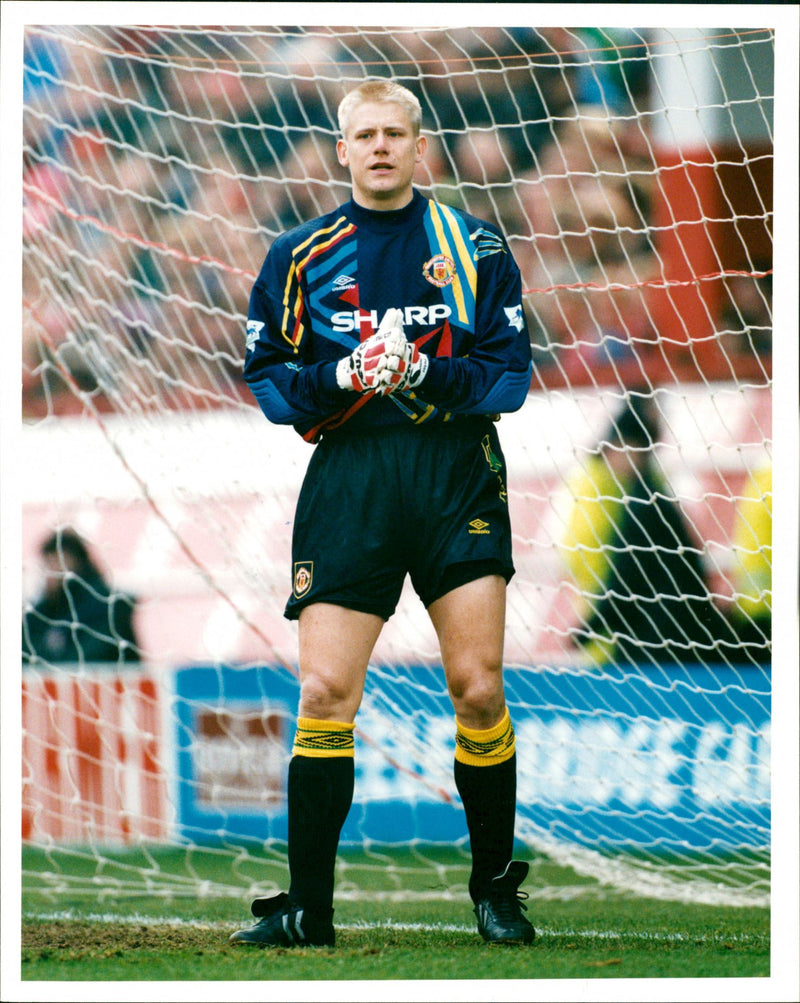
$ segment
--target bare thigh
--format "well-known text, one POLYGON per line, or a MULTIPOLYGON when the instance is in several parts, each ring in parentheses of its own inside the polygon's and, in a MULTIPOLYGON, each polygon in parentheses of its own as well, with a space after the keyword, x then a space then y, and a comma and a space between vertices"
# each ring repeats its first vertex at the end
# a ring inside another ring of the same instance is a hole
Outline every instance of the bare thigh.
POLYGON ((490 575, 473 581, 452 590, 430 605, 429 614, 438 637, 449 691, 458 720, 467 728, 486 729, 498 723, 505 710, 503 682, 503 652, 505 628, 506 584, 501 576, 490 575))
POLYGON ((368 663, 384 622, 379 616, 325 603, 315 603, 304 608, 300 614, 298 624, 300 681, 301 687, 299 716, 350 723, 354 720, 362 699, 368 663))

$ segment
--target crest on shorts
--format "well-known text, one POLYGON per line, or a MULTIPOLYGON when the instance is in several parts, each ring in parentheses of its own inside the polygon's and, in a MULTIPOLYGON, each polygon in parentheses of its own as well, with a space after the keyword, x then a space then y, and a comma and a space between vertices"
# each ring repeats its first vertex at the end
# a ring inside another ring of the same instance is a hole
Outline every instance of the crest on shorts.
POLYGON ((293 587, 293 594, 295 598, 300 599, 310 590, 313 579, 313 561, 307 561, 303 562, 295 562, 294 566, 293 587))
POLYGON ((452 283, 455 277, 455 265, 452 259, 446 255, 442 254, 438 254, 427 261, 423 266, 423 276, 430 283, 438 287, 443 287, 452 283))

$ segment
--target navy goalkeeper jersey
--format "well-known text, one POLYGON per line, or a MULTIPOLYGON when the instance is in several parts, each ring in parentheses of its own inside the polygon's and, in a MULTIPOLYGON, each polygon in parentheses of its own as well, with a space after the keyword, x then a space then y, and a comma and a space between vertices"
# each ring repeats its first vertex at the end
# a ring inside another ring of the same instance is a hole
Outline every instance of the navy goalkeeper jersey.
POLYGON ((531 380, 531 348, 523 309, 520 272, 500 231, 493 225, 415 193, 411 202, 401 210, 375 212, 349 201, 340 208, 282 234, 271 246, 250 295, 244 378, 267 417, 275 423, 290 424, 309 442, 338 428, 353 429, 450 421, 461 415, 492 414, 517 410, 524 402, 531 380), (336 362, 375 332, 390 307, 403 310, 405 335, 431 360, 426 377, 416 389, 384 396, 339 389, 335 375, 336 362))

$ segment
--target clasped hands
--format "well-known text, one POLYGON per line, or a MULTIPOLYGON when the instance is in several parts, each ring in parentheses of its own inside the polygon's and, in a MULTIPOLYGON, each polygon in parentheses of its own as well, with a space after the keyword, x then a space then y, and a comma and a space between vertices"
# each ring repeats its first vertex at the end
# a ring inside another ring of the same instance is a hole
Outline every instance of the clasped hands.
POLYGON ((423 380, 428 368, 428 357, 420 353, 415 344, 406 340, 403 323, 403 310, 391 307, 386 313, 376 333, 358 345, 351 355, 345 357, 337 363, 336 372, 337 383, 343 389, 351 389, 360 393, 373 392, 383 395, 414 388, 423 380))

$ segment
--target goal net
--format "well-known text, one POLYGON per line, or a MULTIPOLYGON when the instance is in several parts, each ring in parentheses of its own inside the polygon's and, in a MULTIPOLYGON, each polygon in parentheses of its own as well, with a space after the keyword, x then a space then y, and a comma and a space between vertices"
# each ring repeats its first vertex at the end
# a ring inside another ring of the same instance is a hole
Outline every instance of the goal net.
MULTIPOLYGON (((22 813, 26 889, 71 895, 246 895, 286 884, 284 777, 297 699, 296 635, 281 613, 290 587, 290 533, 296 496, 311 449, 292 430, 268 425, 242 384, 244 333, 250 287, 277 234, 348 199, 348 180, 334 158, 336 107, 344 90, 367 77, 392 75, 419 95, 430 151, 415 180, 424 193, 501 225, 521 270, 535 366, 528 403, 498 425, 508 461, 516 572, 509 589, 505 684, 519 744, 519 841, 532 861, 533 895, 629 893, 690 901, 764 905, 769 896, 771 719, 772 224, 774 32, 768 28, 719 29, 129 26, 58 25, 25 26, 23 134, 22 813)), ((466 896, 469 845, 452 775, 454 728, 434 634, 416 597, 408 591, 375 650, 357 730, 356 799, 345 827, 339 866, 339 893, 358 895, 382 880, 386 894, 422 894, 434 884, 466 896)))

